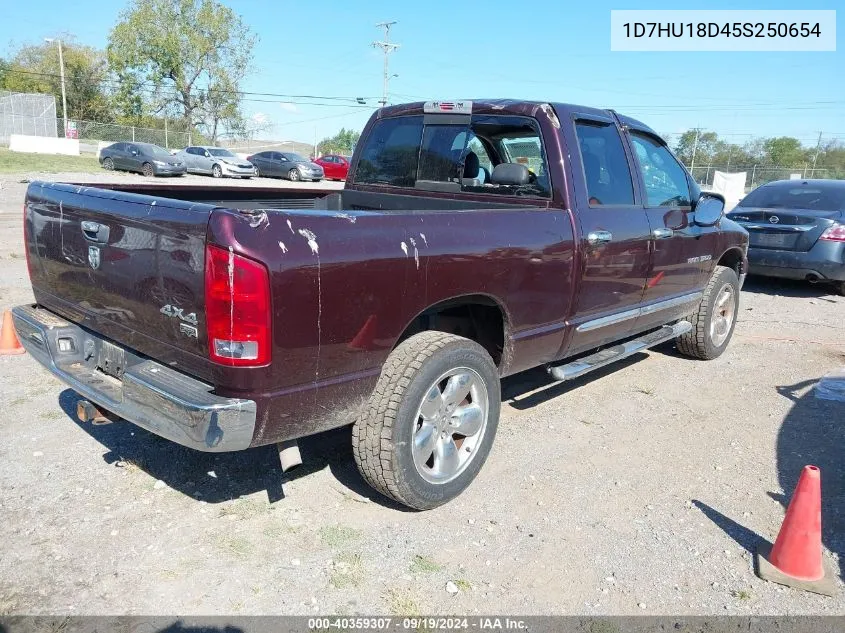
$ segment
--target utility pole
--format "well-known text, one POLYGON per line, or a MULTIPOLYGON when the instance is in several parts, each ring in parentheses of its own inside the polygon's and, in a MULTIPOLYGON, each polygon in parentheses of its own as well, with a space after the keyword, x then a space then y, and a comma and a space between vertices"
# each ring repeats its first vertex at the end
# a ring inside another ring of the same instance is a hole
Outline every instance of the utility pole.
POLYGON ((67 138, 68 125, 66 99, 66 94, 65 77, 63 59, 62 43, 60 39, 49 38, 45 38, 45 42, 50 43, 57 42, 58 47, 60 71, 61 90, 62 98, 62 105, 64 128, 64 134, 67 138))
POLYGON ((392 21, 390 22, 383 22, 376 25, 377 28, 383 28, 385 32, 385 36, 383 41, 377 41, 372 43, 373 47, 382 49, 384 55, 383 70, 383 97, 380 103, 382 107, 386 106, 388 102, 389 80, 394 77, 399 77, 395 74, 389 75, 389 55, 399 47, 399 44, 394 44, 389 41, 389 35, 390 27, 398 22, 392 21))
POLYGON ((816 161, 820 152, 821 143, 822 137, 822 133, 820 130, 819 134, 816 151, 813 160, 811 178, 815 176, 816 161))
POLYGON ((697 149, 698 142, 699 140, 700 128, 695 128, 695 136, 690 168, 690 174, 694 177, 694 168, 695 160, 697 149))

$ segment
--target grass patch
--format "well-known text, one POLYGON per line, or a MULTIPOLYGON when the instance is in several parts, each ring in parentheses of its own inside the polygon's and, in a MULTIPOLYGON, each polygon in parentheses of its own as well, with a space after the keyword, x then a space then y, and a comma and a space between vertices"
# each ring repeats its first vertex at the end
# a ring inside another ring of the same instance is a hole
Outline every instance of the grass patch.
POLYGON ((57 410, 50 410, 42 412, 39 415, 40 418, 44 420, 58 420, 64 418, 64 413, 61 409, 57 410))
POLYGON ((267 526, 266 525, 262 531, 265 536, 272 538, 279 538, 288 535, 297 533, 301 531, 300 527, 293 526, 285 522, 275 522, 267 526))
POLYGON ((249 499, 239 499, 222 507, 219 512, 218 517, 235 516, 242 520, 250 519, 270 511, 271 507, 268 503, 249 499))
POLYGON ((389 589, 384 596, 387 603, 389 612, 394 616, 402 616, 415 617, 421 614, 420 606, 410 592, 404 589, 389 589))
POLYGON ((229 553, 238 558, 244 558, 253 552, 253 545, 249 540, 243 537, 234 536, 221 538, 218 543, 218 546, 229 553))
POLYGON ((465 592, 469 591, 473 588, 470 582, 464 579, 456 579, 454 582, 460 591, 465 592))
POLYGON ((356 529, 341 525, 336 525, 332 526, 324 526, 319 531, 319 537, 323 543, 331 547, 337 547, 358 539, 361 535, 361 531, 356 529))
POLYGON ((415 555, 412 560, 409 568, 410 572, 415 573, 427 574, 441 571, 442 567, 432 560, 420 555, 415 555))
POLYGON ((363 566, 360 554, 354 553, 339 553, 332 563, 329 581, 332 586, 336 588, 358 587, 363 579, 363 566))
POLYGON ((11 406, 18 406, 24 404, 25 404, 29 401, 29 397, 18 397, 11 401, 11 406))
POLYGON ((750 591, 743 589, 741 590, 735 590, 731 591, 731 595, 736 598, 745 601, 749 600, 753 597, 750 591))
POLYGON ((13 152, 5 148, 0 148, 0 173, 24 173, 39 172, 46 173, 69 172, 99 173, 103 171, 96 157, 91 155, 71 156, 13 152))
POLYGON ((9 255, 10 258, 13 259, 21 259, 23 256, 17 253, 13 252, 12 251, 9 255))

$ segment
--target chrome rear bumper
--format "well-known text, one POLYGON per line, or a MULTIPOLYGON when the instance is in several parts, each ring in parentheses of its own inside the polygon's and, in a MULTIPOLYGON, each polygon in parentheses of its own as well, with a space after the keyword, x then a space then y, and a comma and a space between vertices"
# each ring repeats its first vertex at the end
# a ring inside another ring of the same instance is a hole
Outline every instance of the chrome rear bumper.
POLYGON ((45 309, 34 306, 18 306, 11 311, 21 345, 39 362, 83 397, 118 416, 167 439, 198 450, 217 452, 247 449, 252 440, 256 418, 255 401, 222 397, 211 393, 212 386, 119 347, 45 309), (111 364, 109 375, 99 368, 111 364))

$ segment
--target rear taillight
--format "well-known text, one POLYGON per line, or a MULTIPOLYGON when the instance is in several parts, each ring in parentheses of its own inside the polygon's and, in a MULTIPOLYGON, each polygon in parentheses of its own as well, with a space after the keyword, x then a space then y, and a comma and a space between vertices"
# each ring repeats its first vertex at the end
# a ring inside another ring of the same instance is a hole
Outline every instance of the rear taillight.
POLYGON ((271 359, 271 306, 268 270, 262 264, 217 246, 207 245, 205 267, 205 305, 210 360, 224 365, 235 366, 255 366, 268 364, 271 359))
POLYGON ((828 227, 820 237, 819 239, 828 241, 845 242, 845 225, 841 224, 833 224, 832 226, 828 227))

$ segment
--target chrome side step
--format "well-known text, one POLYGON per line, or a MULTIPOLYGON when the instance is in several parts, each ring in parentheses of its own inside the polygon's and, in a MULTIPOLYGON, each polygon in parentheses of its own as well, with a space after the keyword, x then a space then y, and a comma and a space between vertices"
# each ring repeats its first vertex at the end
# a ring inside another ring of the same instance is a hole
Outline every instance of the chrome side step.
POLYGON ((641 337, 608 348, 571 362, 555 366, 550 366, 546 369, 552 377, 560 381, 570 380, 627 357, 658 344, 675 338, 690 331, 693 327, 689 321, 680 321, 672 325, 666 325, 641 337))

